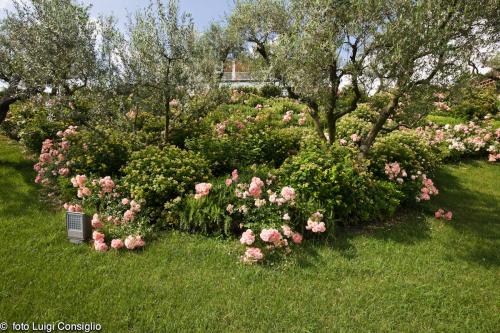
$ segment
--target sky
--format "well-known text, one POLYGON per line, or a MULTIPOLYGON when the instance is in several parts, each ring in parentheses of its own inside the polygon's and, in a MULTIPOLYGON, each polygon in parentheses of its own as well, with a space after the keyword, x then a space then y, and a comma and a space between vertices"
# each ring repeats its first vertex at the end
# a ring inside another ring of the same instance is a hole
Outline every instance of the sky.
MULTIPOLYGON (((233 4, 233 0, 179 0, 181 11, 191 13, 198 30, 203 30, 209 26, 210 22, 220 20, 224 18, 224 14, 229 12, 233 4)), ((107 15, 114 15, 119 21, 119 25, 123 28, 127 21, 127 17, 128 13, 132 13, 138 9, 146 7, 150 0, 79 0, 77 1, 92 5, 91 15, 96 17, 102 14, 107 15)), ((11 0, 0 0, 0 11, 13 8, 11 0)))

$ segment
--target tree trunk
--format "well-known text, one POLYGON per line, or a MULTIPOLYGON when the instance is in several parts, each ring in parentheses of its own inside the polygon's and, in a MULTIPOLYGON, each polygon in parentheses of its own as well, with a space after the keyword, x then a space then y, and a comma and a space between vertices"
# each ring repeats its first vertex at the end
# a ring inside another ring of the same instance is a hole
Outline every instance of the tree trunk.
POLYGON ((319 136, 323 141, 327 141, 327 139, 324 133, 319 114, 318 106, 317 105, 312 103, 312 105, 308 105, 311 107, 312 111, 311 113, 310 111, 311 118, 312 118, 315 125, 316 130, 319 136))
POLYGON ((19 98, 17 97, 4 96, 4 97, 0 99, 0 123, 1 125, 6 118, 10 108, 10 105, 16 102, 19 98))
POLYGON ((365 158, 367 157, 374 142, 377 136, 383 127, 383 126, 387 120, 393 113, 397 108, 400 97, 400 93, 398 92, 392 97, 389 103, 386 107, 382 112, 367 136, 363 141, 360 147, 360 157, 365 158))
POLYGON ((334 141, 335 143, 336 130, 336 126, 337 118, 334 113, 333 110, 330 109, 327 114, 328 135, 328 141, 331 145, 334 141))
POLYGON ((166 110, 165 111, 165 131, 164 142, 165 146, 168 142, 169 138, 170 117, 170 94, 167 94, 166 98, 164 99, 166 100, 165 105, 166 110))

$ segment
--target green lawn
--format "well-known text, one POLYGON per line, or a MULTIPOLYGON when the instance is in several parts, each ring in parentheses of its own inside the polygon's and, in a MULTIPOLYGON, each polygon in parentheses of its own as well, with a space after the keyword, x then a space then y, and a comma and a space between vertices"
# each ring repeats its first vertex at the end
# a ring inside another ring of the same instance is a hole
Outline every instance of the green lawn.
POLYGON ((444 168, 435 180, 442 194, 417 210, 400 217, 400 222, 362 232, 345 232, 329 244, 309 244, 286 261, 264 266, 245 266, 238 263, 239 246, 236 241, 226 241, 170 231, 148 245, 143 252, 97 253, 87 245, 73 245, 66 240, 63 213, 51 211, 39 198, 30 161, 23 159, 19 146, 0 137, 0 321, 56 322, 96 322, 102 324, 104 332, 230 331, 239 332, 500 332, 500 167, 481 162, 471 162, 444 168), (452 209, 455 216, 452 222, 437 221, 431 217, 437 207, 452 209))

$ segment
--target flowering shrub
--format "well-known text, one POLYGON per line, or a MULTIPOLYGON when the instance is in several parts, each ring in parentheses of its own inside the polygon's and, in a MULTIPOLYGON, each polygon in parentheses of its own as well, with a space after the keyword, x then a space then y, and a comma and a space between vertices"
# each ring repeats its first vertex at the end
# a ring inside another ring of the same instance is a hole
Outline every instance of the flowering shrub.
POLYGON ((38 161, 34 166, 34 170, 38 173, 35 179, 36 183, 41 184, 46 187, 56 187, 58 177, 66 177, 70 175, 72 164, 68 157, 68 153, 71 146, 68 140, 77 134, 77 127, 73 126, 69 126, 66 130, 57 132, 57 136, 61 139, 56 141, 51 139, 47 139, 43 141, 38 161))
POLYGON ((196 183, 208 180, 210 173, 207 162, 195 153, 183 150, 173 146, 169 146, 162 149, 151 146, 140 151, 133 153, 127 165, 123 170, 125 174, 123 180, 124 184, 134 199, 145 201, 145 208, 151 216, 153 220, 159 218, 164 210, 167 203, 192 191, 196 183))
POLYGON ((254 164, 272 163, 275 166, 279 166, 290 155, 294 153, 299 149, 300 143, 303 133, 293 128, 282 128, 278 129, 274 128, 267 123, 264 118, 260 119, 256 117, 250 117, 243 120, 227 120, 214 124, 214 128, 213 132, 205 134, 187 141, 186 146, 191 150, 198 152, 207 159, 212 168, 212 172, 217 175, 221 175, 229 172, 235 168, 247 166, 254 164))
POLYGON ((332 147, 312 146, 303 149, 295 156, 287 160, 280 169, 279 175, 283 181, 295 188, 300 195, 302 202, 311 201, 315 202, 327 212, 327 227, 331 226, 334 217, 346 224, 371 221, 386 217, 394 212, 402 196, 394 184, 387 181, 375 179, 372 174, 368 172, 364 166, 356 163, 351 150, 341 147, 332 147))
POLYGON ((114 129, 97 126, 91 130, 85 129, 80 130, 72 136, 67 138, 70 148, 68 152, 71 165, 75 173, 93 174, 101 176, 112 175, 120 175, 120 169, 126 164, 131 146, 131 141, 129 135, 121 132, 114 129))
POLYGON ((91 225, 94 230, 93 235, 94 247, 96 251, 102 252, 106 252, 110 247, 117 250, 124 247, 130 250, 143 247, 145 243, 143 237, 149 235, 152 231, 148 216, 143 212, 141 206, 145 203, 129 199, 125 189, 119 182, 115 182, 112 178, 108 176, 100 178, 91 179, 84 175, 78 175, 70 179, 71 183, 77 191, 77 198, 70 203, 65 203, 64 208, 68 211, 84 211, 90 214, 92 217, 91 225), (106 243, 108 239, 110 242, 106 243))
POLYGON ((49 97, 38 95, 25 101, 19 102, 11 106, 7 119, 0 126, 8 136, 19 141, 31 152, 39 152, 43 141, 48 138, 54 140, 58 131, 67 127, 71 124, 79 125, 87 120, 87 116, 85 112, 77 112, 82 110, 77 110, 73 101, 63 97, 49 97))
POLYGON ((440 126, 436 124, 431 124, 427 126, 415 129, 417 133, 426 140, 428 145, 436 147, 440 147, 448 152, 446 156, 455 159, 468 156, 484 156, 488 155, 488 160, 493 161, 499 158, 495 157, 500 153, 500 128, 494 129, 490 124, 486 123, 480 125, 472 121, 467 124, 446 125, 440 126))
POLYGON ((386 173, 386 163, 397 161, 402 171, 403 170, 409 175, 416 175, 418 172, 423 173, 429 173, 435 170, 441 163, 442 159, 445 155, 439 146, 430 145, 428 141, 417 132, 412 130, 399 130, 388 134, 377 139, 373 147, 371 156, 372 162, 372 170, 381 177, 384 177, 386 173))
POLYGON ((270 173, 259 171, 247 180, 240 176, 237 170, 233 170, 230 176, 212 183, 201 183, 196 185, 196 194, 185 198, 176 209, 179 215, 180 228, 184 230, 227 235, 239 234, 243 228, 251 228, 255 230, 265 226, 279 226, 285 221, 293 226, 297 226, 298 221, 292 220, 296 215, 296 194, 294 189, 289 186, 278 187, 275 176, 270 173))

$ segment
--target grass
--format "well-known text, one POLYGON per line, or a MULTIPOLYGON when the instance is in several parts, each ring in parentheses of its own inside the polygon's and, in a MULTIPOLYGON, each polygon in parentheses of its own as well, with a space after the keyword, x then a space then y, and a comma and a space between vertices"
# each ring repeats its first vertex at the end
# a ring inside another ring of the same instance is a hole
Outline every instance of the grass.
POLYGON ((172 331, 237 332, 499 332, 500 230, 500 168, 480 161, 445 167, 435 179, 442 193, 429 203, 398 218, 401 222, 375 227, 363 232, 345 232, 329 244, 309 244, 286 261, 265 266, 245 266, 238 263, 239 245, 235 242, 173 232, 166 233, 138 253, 96 253, 87 245, 73 245, 66 240, 63 213, 51 211, 38 197, 30 162, 23 158, 18 145, 0 137, 0 322, 96 322, 101 324, 104 332, 168 332, 172 331), (435 220, 431 216, 437 207, 453 209, 455 220, 448 222, 435 220))

